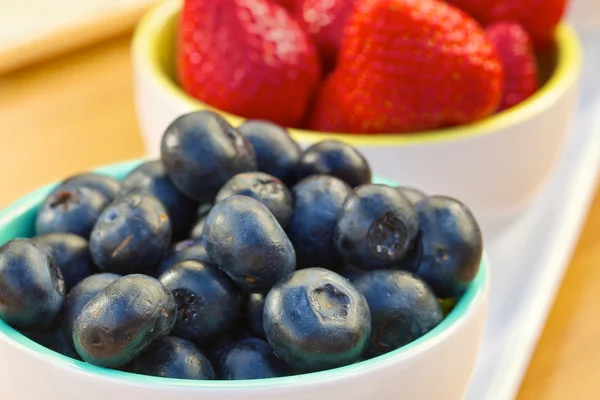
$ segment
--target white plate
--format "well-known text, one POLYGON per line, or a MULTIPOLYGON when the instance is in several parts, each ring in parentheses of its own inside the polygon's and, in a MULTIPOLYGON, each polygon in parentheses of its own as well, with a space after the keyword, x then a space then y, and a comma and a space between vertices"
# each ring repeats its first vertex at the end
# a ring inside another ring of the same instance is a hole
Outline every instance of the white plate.
POLYGON ((587 216, 600 171, 600 77, 596 74, 600 69, 600 38, 583 38, 585 53, 584 75, 578 117, 569 143, 553 177, 539 197, 524 215, 512 223, 509 228, 487 245, 490 261, 493 266, 488 318, 485 331, 482 351, 465 400, 506 400, 515 398, 538 340, 587 216))

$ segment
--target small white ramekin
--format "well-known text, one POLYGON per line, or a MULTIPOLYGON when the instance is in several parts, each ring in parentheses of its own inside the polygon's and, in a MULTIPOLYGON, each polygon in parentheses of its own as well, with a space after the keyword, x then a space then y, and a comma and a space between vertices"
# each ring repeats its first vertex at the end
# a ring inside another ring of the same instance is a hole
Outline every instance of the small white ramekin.
MULTIPOLYGON (((486 235, 494 233, 508 218, 518 214, 529 204, 550 175, 563 148, 573 120, 578 94, 578 83, 581 71, 582 57, 578 37, 570 27, 563 25, 556 30, 556 46, 540 55, 541 75, 545 76, 545 83, 535 95, 517 106, 473 124, 435 131, 406 134, 368 135, 338 134, 291 129, 290 134, 304 146, 324 139, 338 139, 357 146, 367 157, 375 171, 407 185, 415 186, 427 192, 453 196, 464 202, 474 211, 486 235)), ((137 29, 132 50, 136 104, 140 125, 149 155, 158 156, 160 139, 166 127, 179 115, 194 110, 212 108, 187 95, 176 83, 173 62, 174 43, 181 0, 167 0, 149 12, 137 29)), ((235 126, 242 124, 243 119, 227 113, 222 114, 235 126)))

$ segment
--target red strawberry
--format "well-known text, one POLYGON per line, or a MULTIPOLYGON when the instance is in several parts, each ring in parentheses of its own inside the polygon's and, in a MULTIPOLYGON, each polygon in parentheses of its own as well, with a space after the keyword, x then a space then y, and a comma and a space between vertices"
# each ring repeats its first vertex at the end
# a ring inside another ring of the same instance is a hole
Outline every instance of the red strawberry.
POLYGON ((302 22, 309 34, 311 38, 318 48, 326 70, 332 70, 335 65, 344 35, 344 29, 353 10, 356 0, 331 0, 327 1, 319 0, 304 0, 301 11, 302 22))
MULTIPOLYGON (((339 95, 336 108, 343 119, 343 126, 350 132, 361 133, 411 132, 437 128, 450 125, 470 123, 493 113, 500 103, 503 71, 500 60, 492 43, 487 40, 479 24, 463 12, 445 3, 434 0, 361 0, 350 19, 336 69, 332 75, 328 90, 339 95)), ((316 107, 317 112, 328 112, 325 107, 316 107)))
POLYGON ((307 124, 307 128, 311 130, 326 132, 332 132, 343 133, 349 131, 344 125, 344 119, 343 110, 340 105, 340 101, 344 95, 343 87, 333 82, 335 75, 329 75, 324 81, 318 93, 317 99, 313 105, 307 124))
POLYGON ((568 0, 446 0, 468 13, 484 25, 503 20, 512 20, 520 23, 529 33, 537 46, 542 47, 551 43, 556 25, 560 22, 565 12, 566 6, 568 0))
POLYGON ((504 88, 501 103, 498 111, 509 108, 523 101, 536 92, 538 85, 538 77, 536 61, 531 38, 521 25, 515 22, 498 22, 491 25, 486 28, 486 34, 489 40, 495 45, 502 62, 505 73, 504 88))
POLYGON ((289 11, 295 14, 299 12, 302 6, 302 4, 303 0, 271 0, 272 2, 277 3, 288 10, 289 11))
POLYGON ((182 12, 178 54, 178 73, 181 84, 186 92, 213 107, 248 118, 265 119, 286 126, 297 126, 304 115, 309 101, 318 85, 321 75, 320 61, 316 49, 298 23, 282 7, 267 0, 186 0, 182 12))

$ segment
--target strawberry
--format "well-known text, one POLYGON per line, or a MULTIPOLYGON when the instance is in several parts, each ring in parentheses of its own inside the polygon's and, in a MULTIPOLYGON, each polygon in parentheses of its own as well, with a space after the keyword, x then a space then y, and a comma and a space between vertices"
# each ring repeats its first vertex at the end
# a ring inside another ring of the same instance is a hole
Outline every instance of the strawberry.
MULTIPOLYGON (((334 109, 343 120, 338 123, 351 133, 414 132, 457 124, 466 124, 488 116, 496 110, 500 102, 503 74, 501 62, 492 43, 487 40, 481 26, 466 14, 452 6, 436 0, 360 0, 346 27, 346 36, 341 49, 337 68, 332 74, 326 89, 321 91, 321 97, 338 95, 334 109)), ((309 117, 313 127, 329 119, 320 114, 328 112, 324 99, 318 99, 313 113, 322 113, 309 117)))
POLYGON ((535 93, 538 87, 538 77, 536 61, 531 38, 522 26, 515 22, 497 22, 486 27, 486 36, 495 46, 502 61, 505 73, 504 88, 501 102, 498 112, 509 108, 523 101, 535 93))
POLYGON ((280 5, 289 11, 294 14, 298 13, 301 9, 303 0, 271 0, 271 1, 280 5))
POLYGON ((247 118, 264 119, 286 126, 297 126, 304 116, 309 101, 317 87, 321 76, 320 62, 316 48, 310 41, 296 20, 282 7, 267 0, 186 0, 182 11, 180 33, 178 41, 178 76, 183 89, 191 95, 213 107, 247 118))
POLYGON ((307 124, 308 129, 317 131, 343 133, 348 131, 344 124, 343 110, 340 105, 340 101, 344 94, 343 87, 336 84, 333 80, 337 76, 334 74, 327 77, 324 81, 318 93, 317 99, 314 103, 307 124))
POLYGON ((506 20, 512 20, 520 23, 529 33, 538 47, 544 47, 552 43, 555 28, 562 18, 566 9, 567 0, 446 0, 449 2, 467 12, 485 26, 494 22, 506 20))
POLYGON ((301 22, 318 48, 326 71, 330 71, 334 68, 338 54, 344 35, 344 29, 353 10, 356 0, 332 0, 328 1, 318 0, 304 0, 301 11, 301 22))

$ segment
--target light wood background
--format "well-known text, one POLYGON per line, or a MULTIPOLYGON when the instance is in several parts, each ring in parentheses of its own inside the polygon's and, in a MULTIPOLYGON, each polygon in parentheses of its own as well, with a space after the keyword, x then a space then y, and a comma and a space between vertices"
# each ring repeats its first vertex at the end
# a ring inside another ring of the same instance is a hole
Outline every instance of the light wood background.
MULTIPOLYGON (((36 187, 67 175, 103 164, 141 156, 143 149, 134 113, 129 52, 130 35, 125 35, 67 56, 14 72, 0 77, 0 208, 36 187)), ((562 399, 595 400, 600 399, 600 196, 597 195, 589 218, 540 342, 523 383, 518 400, 562 399)))
POLYGON ((0 0, 1 19, 0 30, 0 74, 17 68, 75 50, 106 38, 129 32, 141 17, 158 0, 23 0, 19 1, 9 0, 0 0))

